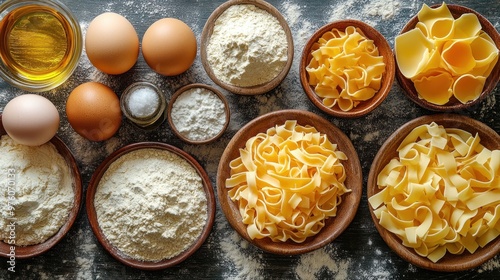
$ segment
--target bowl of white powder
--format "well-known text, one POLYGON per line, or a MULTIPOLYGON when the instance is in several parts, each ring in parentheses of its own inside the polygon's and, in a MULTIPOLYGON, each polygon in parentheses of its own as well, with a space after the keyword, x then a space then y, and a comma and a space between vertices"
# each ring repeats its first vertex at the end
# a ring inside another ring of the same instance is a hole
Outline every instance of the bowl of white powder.
POLYGON ((294 49, 292 35, 287 22, 278 10, 269 3, 259 0, 231 0, 217 7, 207 21, 202 31, 200 49, 201 61, 208 75, 216 84, 233 93, 245 95, 253 95, 266 93, 278 86, 288 73, 293 60, 294 49))
POLYGON ((12 261, 34 257, 44 253, 50 249, 63 239, 74 223, 81 207, 82 195, 82 186, 80 174, 76 161, 69 149, 59 137, 55 136, 48 142, 39 146, 27 146, 16 143, 13 139, 8 136, 3 128, 0 115, 0 168, 0 185, 3 189, 0 193, 0 207, 2 211, 0 215, 0 256, 7 258, 12 261))
POLYGON ((205 84, 196 83, 184 86, 175 92, 172 96, 167 111, 168 121, 172 130, 179 138, 188 143, 193 144, 204 144, 212 142, 221 137, 225 131, 230 121, 230 111, 228 103, 224 95, 219 91, 213 87, 205 84))
POLYGON ((204 243, 212 228, 215 216, 215 195, 208 175, 194 158, 182 150, 168 144, 155 142, 142 142, 128 145, 116 151, 106 158, 93 174, 87 191, 86 208, 91 227, 100 244, 117 260, 129 266, 145 270, 159 270, 178 264, 190 256, 204 243))

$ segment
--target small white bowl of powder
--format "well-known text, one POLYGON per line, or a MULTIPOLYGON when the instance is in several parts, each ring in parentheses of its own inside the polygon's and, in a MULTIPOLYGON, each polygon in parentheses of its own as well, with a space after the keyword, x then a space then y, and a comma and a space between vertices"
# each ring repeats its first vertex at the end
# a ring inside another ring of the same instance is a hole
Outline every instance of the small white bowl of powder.
POLYGON ((167 110, 168 114, 168 121, 174 133, 180 138, 186 142, 193 144, 202 144, 212 142, 219 138, 224 132, 229 124, 230 116, 230 110, 226 99, 222 93, 213 87, 203 84, 196 83, 182 87, 174 93, 171 99, 167 110))

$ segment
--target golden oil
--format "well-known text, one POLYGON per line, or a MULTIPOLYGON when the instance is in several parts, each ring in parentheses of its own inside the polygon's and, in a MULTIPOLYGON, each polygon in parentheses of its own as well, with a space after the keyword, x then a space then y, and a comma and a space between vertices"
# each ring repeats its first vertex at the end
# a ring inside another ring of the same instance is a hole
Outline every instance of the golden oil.
POLYGON ((2 76, 9 82, 17 86, 33 91, 38 91, 51 89, 65 81, 72 73, 77 64, 80 57, 82 45, 81 31, 78 23, 66 8, 57 1, 44 0, 40 1, 15 1, 11 2, 22 2, 23 5, 13 5, 8 12, 4 11, 4 15, 0 21, 0 53, 2 76))

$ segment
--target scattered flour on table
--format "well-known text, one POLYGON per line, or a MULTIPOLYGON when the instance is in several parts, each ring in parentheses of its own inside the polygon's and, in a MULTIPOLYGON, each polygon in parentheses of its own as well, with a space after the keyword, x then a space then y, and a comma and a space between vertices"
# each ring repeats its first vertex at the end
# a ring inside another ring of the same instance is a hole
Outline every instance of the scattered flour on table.
POLYGON ((88 280, 92 279, 92 267, 94 264, 92 260, 87 258, 80 257, 76 257, 75 259, 78 269, 76 277, 78 279, 85 280, 89 279, 88 280))
POLYGON ((478 273, 482 273, 496 270, 500 269, 500 258, 499 256, 495 256, 495 257, 489 260, 480 266, 477 270, 478 273))
POLYGON ((333 279, 337 280, 348 279, 348 272, 351 265, 351 259, 337 259, 337 254, 333 249, 329 249, 326 247, 324 247, 311 252, 301 255, 299 262, 296 268, 295 267, 295 272, 299 279, 306 280, 312 279, 316 279, 319 275, 317 275, 322 269, 326 269, 334 275, 333 279))
POLYGON ((373 0, 369 1, 362 1, 358 4, 357 1, 342 2, 340 1, 332 5, 330 15, 329 22, 331 22, 348 18, 360 20, 372 26, 376 26, 378 21, 391 19, 398 13, 401 6, 401 2, 396 0, 373 0))
POLYGON ((384 0, 374 0, 372 1, 368 1, 367 5, 365 5, 363 14, 364 13, 373 17, 380 17, 384 20, 392 18, 398 11, 401 5, 402 4, 398 1, 384 0))
POLYGON ((299 23, 301 19, 302 13, 298 4, 290 2, 291 1, 283 1, 282 4, 282 8, 284 17, 285 17, 288 24, 291 28, 295 26, 299 23))
POLYGON ((108 155, 115 151, 116 150, 122 145, 121 140, 117 137, 112 137, 106 141, 104 145, 105 147, 106 152, 108 155))
POLYGON ((364 141, 367 142, 371 142, 377 139, 380 135, 380 131, 372 131, 374 132, 370 132, 366 134, 365 135, 363 138, 364 141))
POLYGON ((76 244, 78 244, 78 250, 79 254, 77 258, 75 258, 76 279, 81 280, 86 280, 97 279, 96 274, 94 276, 95 270, 93 270, 94 266, 94 253, 97 248, 96 240, 90 230, 86 231, 79 229, 77 233, 74 238, 76 238, 76 244))
MULTIPOLYGON (((219 244, 223 256, 222 261, 228 269, 228 271, 224 272, 223 279, 246 279, 250 280, 259 279, 265 279, 263 272, 263 257, 258 248, 249 245, 249 243, 245 240, 233 229, 229 225, 226 220, 217 224, 216 232, 221 233, 219 244)), ((225 220, 220 214, 219 217, 225 220)))

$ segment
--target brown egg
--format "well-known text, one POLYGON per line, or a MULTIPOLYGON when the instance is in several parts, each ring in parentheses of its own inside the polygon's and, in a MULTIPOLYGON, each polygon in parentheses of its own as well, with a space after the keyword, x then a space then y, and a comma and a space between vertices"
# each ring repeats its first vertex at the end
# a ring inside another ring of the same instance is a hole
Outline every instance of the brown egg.
POLYGON ((66 112, 68 120, 73 129, 82 136, 92 141, 100 141, 108 139, 114 135, 121 125, 122 117, 118 96, 114 93, 112 89, 105 85, 95 82, 87 82, 75 88, 69 96, 66 105, 66 112))
POLYGON ((197 48, 196 38, 190 27, 180 20, 173 18, 164 18, 153 23, 146 31, 142 40, 142 53, 148 65, 155 71, 160 74, 167 76, 172 76, 180 74, 186 71, 193 63, 196 56, 197 48))
POLYGON ((108 74, 121 74, 132 68, 138 59, 139 51, 139 39, 136 31, 132 24, 124 17, 116 13, 106 12, 94 18, 87 28, 85 39, 85 45, 86 53, 91 63, 99 70, 108 74))

